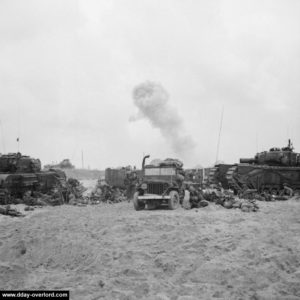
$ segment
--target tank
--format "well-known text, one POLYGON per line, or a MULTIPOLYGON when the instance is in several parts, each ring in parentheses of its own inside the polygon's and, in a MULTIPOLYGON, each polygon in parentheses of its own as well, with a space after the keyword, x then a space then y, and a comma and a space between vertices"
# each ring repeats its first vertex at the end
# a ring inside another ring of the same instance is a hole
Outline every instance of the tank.
POLYGON ((286 184, 296 191, 300 191, 300 153, 294 152, 294 149, 290 140, 289 139, 287 147, 279 148, 272 148, 268 151, 258 153, 252 158, 241 158, 238 164, 231 165, 215 166, 210 175, 210 181, 221 182, 224 188, 231 188, 237 193, 238 193, 246 189, 255 189, 259 192, 263 192, 265 191, 274 194, 280 194, 283 190, 284 184, 286 184), (220 169, 223 168, 223 173, 220 169))
POLYGON ((44 193, 49 192, 56 185, 65 186, 66 178, 65 173, 59 170, 51 169, 47 171, 41 171, 41 163, 39 159, 35 159, 21 154, 22 153, 8 153, 10 154, 0 155, 0 203, 6 204, 8 197, 13 197, 22 198, 26 191, 38 191, 44 193))

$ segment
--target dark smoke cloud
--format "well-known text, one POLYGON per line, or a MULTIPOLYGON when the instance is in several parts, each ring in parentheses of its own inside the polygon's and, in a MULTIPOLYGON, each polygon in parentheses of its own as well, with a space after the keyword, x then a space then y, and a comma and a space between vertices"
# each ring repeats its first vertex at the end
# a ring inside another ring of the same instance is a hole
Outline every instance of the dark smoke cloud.
POLYGON ((136 121, 144 118, 149 120, 153 127, 159 128, 162 135, 171 146, 175 153, 184 156, 188 155, 194 149, 196 145, 191 136, 187 135, 181 118, 175 108, 169 105, 169 95, 165 89, 158 83, 147 81, 147 82, 140 84, 133 89, 133 96, 134 102, 138 109, 139 110, 137 115, 130 118, 130 121, 136 121))

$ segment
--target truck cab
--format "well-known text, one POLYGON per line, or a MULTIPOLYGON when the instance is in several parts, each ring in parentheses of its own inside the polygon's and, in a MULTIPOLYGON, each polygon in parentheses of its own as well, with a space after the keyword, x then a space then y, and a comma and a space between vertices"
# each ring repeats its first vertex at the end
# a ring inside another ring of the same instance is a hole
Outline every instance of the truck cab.
POLYGON ((141 210, 145 208, 152 209, 162 206, 166 206, 170 209, 174 210, 180 206, 180 202, 183 196, 183 189, 184 173, 182 168, 182 164, 179 160, 173 159, 167 159, 157 164, 153 165, 154 164, 145 165, 145 158, 150 156, 146 156, 143 160, 142 173, 142 178, 136 189, 133 200, 135 210, 141 210))

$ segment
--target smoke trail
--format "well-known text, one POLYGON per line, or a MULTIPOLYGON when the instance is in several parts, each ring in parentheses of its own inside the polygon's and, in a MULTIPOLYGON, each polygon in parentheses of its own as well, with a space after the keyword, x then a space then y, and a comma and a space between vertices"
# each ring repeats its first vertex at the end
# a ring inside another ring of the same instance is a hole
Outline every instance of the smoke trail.
POLYGON ((183 122, 176 109, 170 106, 168 102, 169 100, 169 96, 166 90, 158 83, 147 81, 147 82, 140 84, 133 89, 133 96, 134 102, 138 109, 138 114, 130 118, 130 121, 136 121, 140 119, 145 118, 149 120, 153 127, 159 128, 162 135, 171 146, 175 153, 185 156, 193 150, 196 145, 191 136, 187 135, 183 126, 183 122))

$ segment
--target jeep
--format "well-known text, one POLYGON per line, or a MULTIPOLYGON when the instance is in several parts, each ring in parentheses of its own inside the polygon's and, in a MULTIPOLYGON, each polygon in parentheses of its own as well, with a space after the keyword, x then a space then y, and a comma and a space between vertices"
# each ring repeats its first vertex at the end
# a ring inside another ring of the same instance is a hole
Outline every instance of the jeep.
POLYGON ((183 189, 183 185, 184 175, 181 162, 175 159, 167 159, 156 165, 145 165, 145 160, 150 156, 148 155, 143 158, 142 169, 142 178, 136 189, 133 199, 134 208, 138 211, 147 207, 147 209, 154 209, 160 206, 168 206, 169 209, 173 210, 179 207, 184 194, 183 189))

